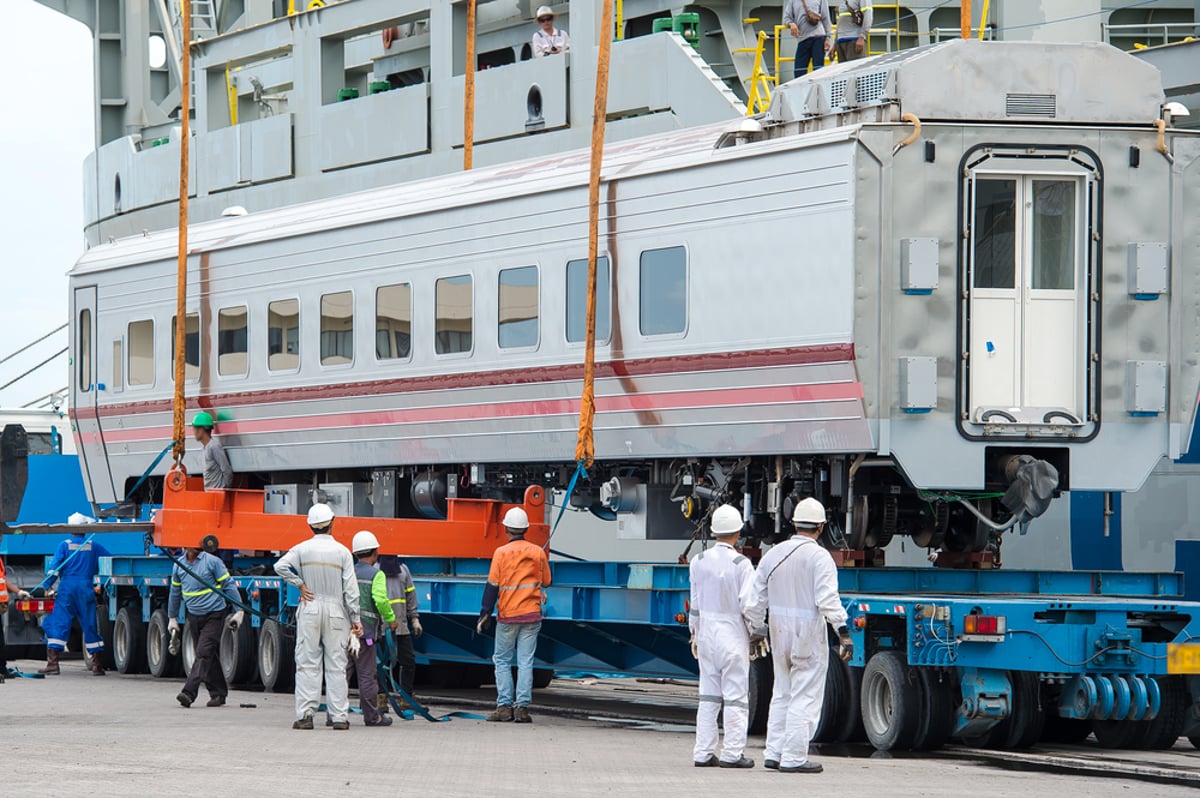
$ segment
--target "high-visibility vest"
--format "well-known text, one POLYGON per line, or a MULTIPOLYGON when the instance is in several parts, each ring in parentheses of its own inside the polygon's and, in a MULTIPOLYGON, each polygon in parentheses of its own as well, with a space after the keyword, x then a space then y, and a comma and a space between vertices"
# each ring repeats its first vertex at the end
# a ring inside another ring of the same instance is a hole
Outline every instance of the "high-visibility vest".
POLYGON ((0 603, 7 603, 9 600, 9 594, 6 580, 4 564, 2 559, 0 559, 0 603))

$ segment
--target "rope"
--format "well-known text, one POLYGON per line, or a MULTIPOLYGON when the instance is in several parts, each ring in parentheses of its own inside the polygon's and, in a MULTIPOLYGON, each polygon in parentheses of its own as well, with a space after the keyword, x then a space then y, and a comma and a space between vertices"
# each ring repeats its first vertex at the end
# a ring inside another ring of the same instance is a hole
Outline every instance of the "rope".
POLYGON ((191 15, 189 6, 187 13, 182 13, 180 80, 181 123, 177 268, 174 370, 173 421, 172 438, 175 464, 182 463, 185 451, 185 399, 184 395, 185 375, 187 264, 188 250, 188 202, 191 72, 191 15))
POLYGON ((13 385, 51 362, 68 351, 68 348, 63 348, 13 379, 0 386, 1 391, 13 385))
POLYGON ((588 251, 588 277, 584 379, 581 401, 578 437, 575 457, 581 468, 590 466, 594 459, 594 391, 598 236, 600 201, 600 182, 606 122, 610 56, 613 25, 613 0, 604 0, 599 30, 601 31, 597 64, 590 161, 588 251))
POLYGON ((473 168, 473 153, 475 112, 476 34, 476 16, 477 5, 476 0, 468 0, 467 9, 467 20, 464 93, 464 125, 463 170, 468 171, 473 168))
POLYGON ((160 552, 169 559, 185 573, 210 590, 221 595, 227 602, 261 619, 274 621, 282 627, 296 629, 296 623, 281 620, 277 617, 266 614, 239 599, 235 600, 230 597, 223 588, 209 582, 188 567, 185 562, 185 558, 176 558, 168 549, 156 545, 160 552))
POLYGON ((554 524, 543 547, 544 550, 549 550, 551 540, 561 521, 569 505, 569 499, 573 494, 580 476, 587 477, 587 471, 582 460, 577 463, 577 467, 569 483, 560 509, 554 524))
POLYGON ((66 328, 67 324, 64 323, 50 332, 23 346, 17 350, 0 359, 0 364, 5 363, 23 353, 34 346, 46 340, 52 336, 66 328))

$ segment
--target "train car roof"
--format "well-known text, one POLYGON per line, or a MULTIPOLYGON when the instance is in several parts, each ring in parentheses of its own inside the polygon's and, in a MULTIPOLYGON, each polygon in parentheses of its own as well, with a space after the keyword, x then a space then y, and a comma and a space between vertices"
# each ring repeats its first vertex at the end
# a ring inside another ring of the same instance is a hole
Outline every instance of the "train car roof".
MULTIPOLYGON (((586 185, 589 175, 589 151, 584 149, 388 186, 264 211, 203 222, 189 226, 189 250, 192 255, 287 237, 296 237, 328 230, 417 215, 446 208, 482 204, 518 196, 539 194, 586 185)), ((743 124, 738 120, 639 138, 607 146, 601 180, 610 181, 663 171, 703 162, 713 163, 776 151, 849 140, 857 135, 858 125, 758 142, 752 145, 716 149, 720 135, 743 124)), ((71 270, 72 277, 177 257, 177 234, 174 228, 110 241, 90 248, 71 270)))

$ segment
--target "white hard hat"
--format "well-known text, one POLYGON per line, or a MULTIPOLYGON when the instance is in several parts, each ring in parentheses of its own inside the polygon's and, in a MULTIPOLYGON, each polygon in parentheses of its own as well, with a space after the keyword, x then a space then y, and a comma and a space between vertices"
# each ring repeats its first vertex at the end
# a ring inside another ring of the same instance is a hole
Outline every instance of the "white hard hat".
POLYGON ((67 523, 72 526, 81 525, 85 525, 95 523, 95 519, 78 512, 74 512, 68 518, 67 523))
POLYGON ((379 549, 380 545, 378 540, 372 532, 365 530, 361 530, 354 535, 352 542, 352 553, 358 554, 379 549))
POLYGON ((826 522, 826 512, 824 506, 816 498, 808 497, 798 503, 793 514, 792 521, 795 526, 807 528, 815 528, 826 522))
POLYGON ((502 522, 506 528, 525 531, 530 525, 528 516, 525 510, 519 507, 512 507, 506 513, 502 522))
POLYGON ((744 525, 741 512, 731 505, 725 504, 717 508, 713 513, 710 526, 712 534, 716 536, 732 535, 741 531, 744 525))
POLYGON ((331 524, 334 518, 334 514, 331 508, 327 504, 321 503, 315 503, 310 509, 307 516, 307 522, 309 526, 318 529, 323 529, 331 524))
POLYGON ((535 15, 535 19, 539 19, 545 16, 555 17, 556 16, 549 6, 543 5, 538 8, 535 15))

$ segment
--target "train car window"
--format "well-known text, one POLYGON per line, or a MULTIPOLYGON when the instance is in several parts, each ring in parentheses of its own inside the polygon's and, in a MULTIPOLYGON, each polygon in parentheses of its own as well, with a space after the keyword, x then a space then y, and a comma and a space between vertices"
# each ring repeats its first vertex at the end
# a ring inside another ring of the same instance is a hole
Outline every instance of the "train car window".
POLYGON ((141 320, 132 322, 128 326, 128 382, 130 386, 149 385, 154 384, 154 320, 141 320))
POLYGON ((245 376, 248 372, 248 309, 244 306, 220 309, 218 313, 218 373, 223 376, 245 376))
POLYGON ((412 293, 410 284, 405 283, 379 287, 376 292, 376 357, 380 360, 408 359, 411 355, 412 293))
POLYGON ((83 391, 90 390, 92 383, 91 373, 92 353, 92 336, 91 313, 90 309, 82 309, 79 315, 79 379, 78 388, 83 391))
POLYGON ((643 251, 640 258, 640 281, 639 328, 642 335, 678 334, 685 331, 687 324, 687 253, 683 247, 643 251))
POLYGON ((1033 184, 1032 267, 1032 289, 1073 290, 1075 285, 1077 235, 1076 230, 1076 180, 1034 180, 1033 184))
MULTIPOLYGON (((186 314, 185 319, 185 382, 198 382, 200 374, 200 322, 198 314, 186 314)), ((171 324, 171 360, 172 376, 174 376, 176 344, 176 323, 177 317, 173 316, 171 324)))
POLYGON ((502 270, 499 274, 498 341, 500 348, 535 347, 539 342, 539 292, 538 269, 536 265, 502 270))
POLYGON ((1012 179, 981 179, 976 182, 974 266, 974 288, 1014 289, 1015 285, 1016 241, 1016 181, 1012 179))
POLYGON ((473 282, 470 274, 437 279, 435 297, 435 348, 438 355, 471 352, 473 343, 473 282))
POLYGON ((120 392, 124 386, 124 366, 123 343, 122 339, 113 340, 112 351, 113 372, 112 383, 109 389, 115 392, 120 392))
POLYGON ((299 313, 299 301, 295 299, 272 301, 268 307, 268 368, 272 371, 293 371, 298 369, 300 364, 299 313))
MULTIPOLYGON (((583 342, 586 338, 586 330, 588 263, 586 259, 568 261, 566 277, 567 290, 566 305, 566 336, 568 342, 583 342)), ((611 315, 611 287, 609 261, 606 255, 597 258, 596 337, 597 343, 609 340, 611 315)))
POLYGON ((353 292, 347 291, 323 295, 321 299, 321 329, 320 348, 322 365, 341 365, 353 362, 353 292))

